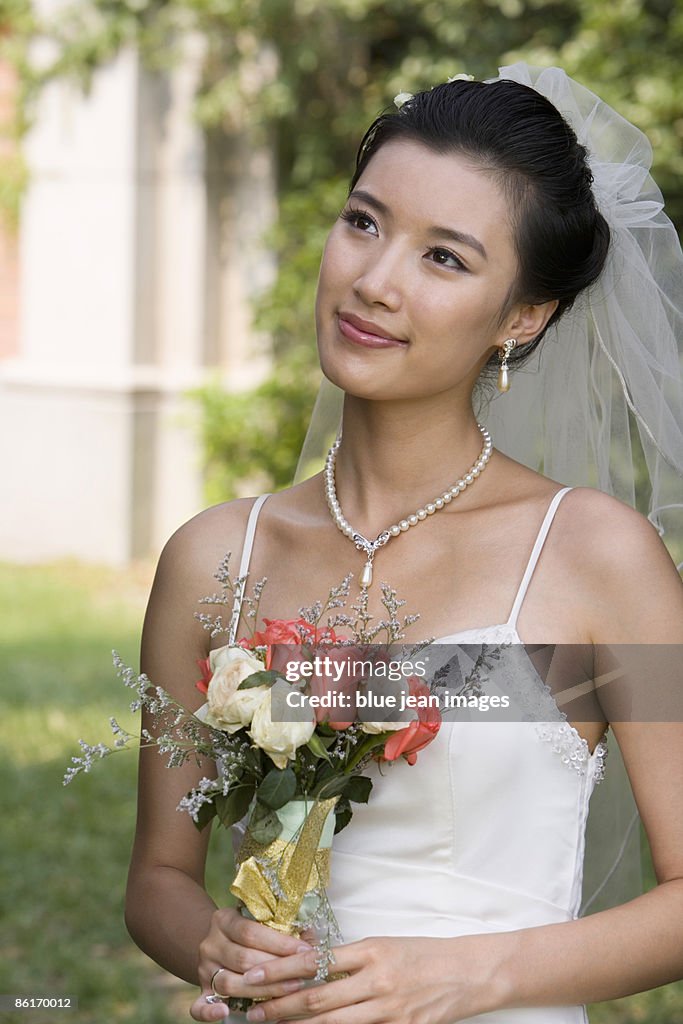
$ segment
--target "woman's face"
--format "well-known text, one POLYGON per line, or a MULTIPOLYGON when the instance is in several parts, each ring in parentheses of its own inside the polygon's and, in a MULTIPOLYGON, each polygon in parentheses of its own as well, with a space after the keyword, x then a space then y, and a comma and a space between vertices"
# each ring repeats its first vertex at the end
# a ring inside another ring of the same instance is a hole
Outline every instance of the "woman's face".
POLYGON ((457 388, 469 397, 482 365, 507 336, 511 323, 499 324, 500 313, 519 268, 509 221, 509 202, 493 179, 459 154, 439 154, 415 141, 395 140, 384 144, 369 162, 327 239, 321 266, 316 305, 316 323, 321 365, 326 376, 346 391, 359 397, 382 399, 418 398, 457 388))

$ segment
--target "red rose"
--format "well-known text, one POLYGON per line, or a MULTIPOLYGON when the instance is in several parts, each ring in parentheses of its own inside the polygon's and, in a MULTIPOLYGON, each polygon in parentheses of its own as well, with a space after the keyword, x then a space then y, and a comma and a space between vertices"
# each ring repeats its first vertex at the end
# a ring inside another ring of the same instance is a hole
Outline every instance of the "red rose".
POLYGON ((341 664, 344 670, 338 679, 334 678, 339 674, 334 668, 331 675, 312 676, 309 683, 311 695, 319 697, 329 694, 334 700, 336 695, 345 695, 345 706, 315 707, 315 713, 318 724, 324 722, 337 731, 346 729, 356 720, 355 709, 355 695, 358 681, 363 675, 362 670, 354 673, 352 669, 354 662, 362 659, 362 652, 356 647, 338 647, 331 649, 323 644, 312 651, 311 656, 327 657, 333 665, 341 664), (348 720, 349 712, 353 716, 348 720))
POLYGON ((303 619, 291 620, 274 620, 264 619, 266 630, 254 633, 251 642, 251 646, 269 646, 275 644, 301 644, 306 639, 311 639, 315 629, 303 619))
POLYGON ((202 674, 202 678, 196 682, 195 687, 202 693, 206 695, 208 691, 208 686, 213 674, 211 670, 209 657, 205 659, 198 659, 196 664, 200 667, 202 674))
MULTIPOLYGON (((410 765, 414 765, 417 760, 417 752, 429 744, 435 737, 441 726, 442 720, 439 708, 426 706, 418 707, 414 709, 419 717, 410 723, 406 728, 393 733, 385 743, 382 760, 393 761, 402 755, 410 765)), ((416 677, 409 677, 410 694, 414 696, 429 695, 430 691, 427 685, 416 677)))
POLYGON ((250 649, 259 646, 263 646, 267 648, 265 659, 266 669, 279 668, 273 662, 273 656, 272 647, 277 645, 328 644, 333 644, 342 639, 338 637, 333 629, 327 627, 319 629, 302 618, 294 620, 274 620, 264 619, 266 630, 255 632, 251 638, 240 640, 239 644, 250 649))

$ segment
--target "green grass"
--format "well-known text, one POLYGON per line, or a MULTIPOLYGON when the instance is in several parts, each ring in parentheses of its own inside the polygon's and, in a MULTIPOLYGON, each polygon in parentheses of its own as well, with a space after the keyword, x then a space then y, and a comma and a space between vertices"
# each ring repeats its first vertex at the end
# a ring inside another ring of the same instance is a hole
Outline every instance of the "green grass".
MULTIPOLYGON (((129 712, 130 694, 116 678, 109 654, 115 646, 126 662, 137 666, 140 626, 152 570, 147 566, 126 574, 71 565, 45 567, 0 566, 0 650, 1 654, 0 783, 2 798, 3 853, 0 862, 1 993, 77 995, 80 1007, 76 1013, 35 1010, 0 1015, 1 1024, 46 1024, 57 1019, 80 1024, 101 1024, 106 1021, 165 1024, 189 1018, 188 1008, 197 990, 167 974, 134 946, 123 924, 123 897, 135 815, 136 755, 122 752, 65 788, 61 779, 81 736, 91 742, 112 741, 107 718, 114 713, 133 733, 139 730, 139 719, 129 712)), ((220 891, 220 863, 229 837, 214 835, 209 870, 212 893, 220 891)))
MULTIPOLYGON (((0 993, 78 996, 78 1012, 28 1011, 0 1014, 1 1024, 106 1024, 169 1024, 190 1019, 188 1010, 197 990, 164 972, 133 945, 123 924, 123 894, 134 825, 136 756, 122 752, 65 788, 61 779, 80 736, 91 742, 110 741, 108 718, 113 714, 134 733, 140 726, 129 710, 130 694, 115 676, 109 653, 114 646, 128 664, 137 665, 140 625, 152 567, 143 565, 124 572, 65 563, 46 567, 0 566, 0 781, 3 847, 0 865, 0 993)), ((592 1024, 683 1024, 683 983, 590 1009, 592 1024)), ((225 882, 230 870, 229 839, 224 833, 213 835, 207 874, 209 890, 218 902, 226 903, 225 882)))

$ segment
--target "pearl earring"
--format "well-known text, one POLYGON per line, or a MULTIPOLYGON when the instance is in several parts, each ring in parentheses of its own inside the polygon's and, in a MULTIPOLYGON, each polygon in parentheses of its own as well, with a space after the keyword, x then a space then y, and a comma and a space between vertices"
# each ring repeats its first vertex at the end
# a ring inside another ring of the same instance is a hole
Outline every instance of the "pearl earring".
POLYGON ((508 361, 509 356, 512 350, 517 344, 516 339, 510 338, 504 342, 500 355, 500 365, 497 383, 498 390, 501 392, 507 392, 510 388, 508 361))

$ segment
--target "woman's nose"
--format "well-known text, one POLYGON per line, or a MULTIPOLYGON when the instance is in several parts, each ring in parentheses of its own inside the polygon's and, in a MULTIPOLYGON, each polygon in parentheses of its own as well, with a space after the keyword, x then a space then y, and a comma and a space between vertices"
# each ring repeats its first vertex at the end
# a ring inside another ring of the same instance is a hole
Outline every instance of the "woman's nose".
POLYGON ((400 254, 389 249, 385 249, 381 254, 377 253, 374 258, 366 263, 353 285, 354 292, 363 303, 369 306, 380 305, 393 310, 398 309, 402 300, 402 293, 400 263, 400 254))

